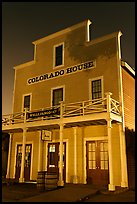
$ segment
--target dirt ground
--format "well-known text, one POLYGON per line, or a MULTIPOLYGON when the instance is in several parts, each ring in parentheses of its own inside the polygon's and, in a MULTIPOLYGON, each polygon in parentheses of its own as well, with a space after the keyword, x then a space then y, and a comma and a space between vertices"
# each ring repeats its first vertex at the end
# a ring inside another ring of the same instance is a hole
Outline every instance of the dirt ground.
POLYGON ((30 202, 49 202, 49 201, 53 202, 57 202, 57 199, 65 203, 68 197, 71 203, 71 199, 72 197, 74 202, 135 202, 135 190, 128 190, 124 192, 110 195, 111 194, 103 194, 97 189, 91 189, 91 187, 86 185, 85 186, 81 185, 68 185, 66 186, 62 189, 58 189, 54 190, 51 192, 41 192, 37 189, 37 185, 35 184, 21 183, 23 184, 15 184, 7 186, 6 184, 2 185, 2 202, 22 202, 22 200, 30 202), (76 192, 78 196, 77 198, 81 198, 82 194, 83 195, 86 197, 84 199, 74 199, 76 192), (88 195, 90 194, 86 194, 90 192, 92 194, 88 195), (61 198, 63 199, 65 200, 61 200, 61 198))

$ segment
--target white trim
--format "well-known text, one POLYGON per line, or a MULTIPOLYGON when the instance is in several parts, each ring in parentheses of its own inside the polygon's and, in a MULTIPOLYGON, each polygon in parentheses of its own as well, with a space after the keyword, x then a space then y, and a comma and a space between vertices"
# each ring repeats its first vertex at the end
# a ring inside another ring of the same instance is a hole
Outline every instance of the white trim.
POLYGON ((36 62, 37 50, 37 45, 34 45, 34 52, 33 50, 34 54, 34 62, 36 62))
POLYGON ((121 64, 122 68, 126 69, 127 70, 134 76, 135 76, 135 72, 125 61, 121 61, 121 64))
POLYGON ((41 151, 42 147, 41 142, 42 142, 41 137, 41 131, 37 131, 39 132, 39 138, 38 151, 38 171, 41 171, 42 169, 42 161, 43 163, 42 158, 41 151))
POLYGON ((92 82, 91 84, 92 81, 101 79, 102 95, 102 98, 104 98, 104 80, 103 76, 98 76, 100 77, 97 77, 89 79, 89 100, 92 100, 92 87, 91 89, 92 82))
POLYGON ((30 110, 31 112, 32 104, 32 93, 26 93, 28 94, 23 94, 22 97, 22 113, 24 110, 24 97, 30 95, 30 110))
POLYGON ((64 65, 64 42, 62 42, 53 46, 53 69, 57 69, 63 67, 64 65), (56 60, 55 56, 56 52, 55 54, 56 47, 61 46, 61 44, 63 48, 62 51, 62 64, 57 66, 55 66, 55 58, 56 60))
POLYGON ((90 41, 85 43, 85 46, 91 46, 97 44, 106 40, 107 40, 111 39, 115 37, 115 39, 118 35, 122 35, 122 32, 120 31, 116 31, 118 32, 114 32, 110 34, 104 35, 106 36, 99 37, 90 41))
POLYGON ((17 69, 19 69, 29 66, 33 65, 37 62, 34 60, 28 62, 15 66, 14 67, 15 71, 17 69))
POLYGON ((123 92, 123 88, 122 73, 121 58, 121 52, 120 39, 121 35, 118 35, 117 44, 117 64, 118 74, 118 78, 119 94, 119 102, 121 103, 122 119, 123 131, 125 131, 125 126, 124 111, 124 105, 123 92))
POLYGON ((53 90, 54 90, 58 89, 63 88, 63 102, 65 102, 65 85, 61 85, 63 86, 52 87, 51 90, 51 108, 52 106, 53 94, 53 90))
POLYGON ((78 127, 73 127, 73 129, 74 133, 73 131, 74 137, 74 179, 73 183, 78 183, 78 171, 77 167, 78 163, 77 161, 78 157, 77 150, 77 145, 78 131, 78 127))
POLYGON ((89 141, 95 141, 104 140, 102 141, 108 140, 108 136, 101 136, 103 137, 99 136, 101 137, 90 137, 84 138, 84 145, 83 143, 84 146, 84 150, 83 148, 84 154, 84 165, 83 163, 84 167, 83 165, 84 173, 84 184, 87 184, 86 178, 87 178, 86 163, 86 142, 89 141))
MULTIPOLYGON (((28 144, 32 144, 31 155, 31 160, 30 173, 30 180, 34 180, 32 178, 32 173, 33 167, 32 169, 33 163, 33 141, 27 141, 26 140, 25 145, 28 144)), ((21 142, 16 142, 15 145, 15 149, 14 162, 14 167, 13 174, 13 178, 15 178, 16 168, 16 159, 17 149, 17 145, 23 145, 23 143, 21 142)))
MULTIPOLYGON (((66 184, 68 181, 68 160, 69 154, 68 153, 69 147, 68 143, 69 145, 69 139, 63 139, 63 142, 66 142, 66 184)), ((50 141, 46 142, 46 147, 47 151, 46 152, 46 159, 48 155, 48 144, 51 143, 58 143, 61 141, 59 139, 55 140, 57 139, 50 141)), ((47 169, 47 160, 46 163, 45 169, 47 169)))
POLYGON ((87 21, 86 34, 86 42, 90 42, 90 36, 91 38, 90 33, 90 27, 89 26, 91 25, 91 21, 89 20, 87 21))
POLYGON ((16 81, 17 76, 16 75, 16 71, 15 69, 14 78, 14 84, 13 93, 12 104, 13 102, 12 107, 12 115, 14 112, 14 107, 15 95, 16 81))

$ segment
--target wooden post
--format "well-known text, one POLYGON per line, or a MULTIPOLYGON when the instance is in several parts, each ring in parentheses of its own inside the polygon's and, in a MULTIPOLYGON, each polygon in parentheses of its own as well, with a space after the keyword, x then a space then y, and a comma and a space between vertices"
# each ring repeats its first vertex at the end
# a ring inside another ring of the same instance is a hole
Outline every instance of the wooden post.
POLYGON ((74 129, 74 183, 77 184, 78 182, 77 168, 77 127, 72 128, 74 129))
POLYGON ((21 167, 20 175, 19 182, 24 182, 24 170, 25 156, 25 150, 26 136, 27 128, 24 128, 23 131, 23 139, 22 150, 22 154, 21 167))
POLYGON ((38 165, 38 171, 42 171, 43 169, 43 161, 42 163, 43 159, 43 156, 42 158, 43 154, 43 142, 41 138, 42 138, 42 131, 39 131, 39 140, 38 153, 38 162, 39 160, 38 165))
POLYGON ((114 169, 113 165, 112 148, 113 144, 112 146, 112 140, 111 127, 112 129, 111 124, 111 120, 110 116, 111 110, 111 97, 112 93, 108 92, 107 94, 106 92, 107 98, 107 111, 108 115, 107 122, 107 126, 108 142, 108 146, 109 162, 109 183, 108 187, 109 191, 115 191, 114 178, 114 169))
POLYGON ((63 121, 63 103, 61 100, 60 105, 60 139, 59 154, 59 177, 58 186, 64 186, 63 175, 63 130, 64 126, 63 121))
POLYGON ((119 128, 120 140, 120 149, 121 165, 121 187, 128 187, 128 181, 127 168, 127 164, 126 151, 125 136, 125 134, 123 130, 122 124, 123 123, 119 124, 119 128))
MULTIPOLYGON (((24 171, 25 157, 25 150, 26 136, 27 129, 25 126, 23 129, 23 138, 22 149, 22 153, 21 168, 19 182, 24 182, 24 171)), ((25 107, 24 118, 24 126, 26 122, 27 109, 25 107)))

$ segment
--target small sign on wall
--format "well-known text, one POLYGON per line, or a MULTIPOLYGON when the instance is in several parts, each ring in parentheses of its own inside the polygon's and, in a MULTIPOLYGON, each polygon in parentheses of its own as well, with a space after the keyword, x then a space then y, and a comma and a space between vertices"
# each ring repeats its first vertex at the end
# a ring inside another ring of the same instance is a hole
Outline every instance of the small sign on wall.
POLYGON ((51 141, 51 137, 52 133, 51 131, 43 130, 42 131, 42 140, 47 141, 51 141))

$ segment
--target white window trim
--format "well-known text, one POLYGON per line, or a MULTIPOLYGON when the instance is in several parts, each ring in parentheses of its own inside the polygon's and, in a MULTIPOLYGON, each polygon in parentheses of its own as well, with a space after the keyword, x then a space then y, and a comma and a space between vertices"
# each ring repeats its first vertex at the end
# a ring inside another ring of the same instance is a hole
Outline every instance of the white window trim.
POLYGON ((53 94, 53 90, 54 90, 58 89, 63 88, 63 102, 65 102, 65 85, 61 85, 63 86, 52 87, 51 90, 51 108, 52 106, 53 94))
POLYGON ((53 69, 56 69, 64 66, 64 42, 57 44, 53 46, 53 69), (62 65, 55 66, 55 53, 56 47, 61 46, 59 45, 63 45, 62 56, 62 65))
POLYGON ((98 76, 100 77, 94 77, 96 78, 89 79, 89 100, 92 100, 92 88, 91 87, 92 81, 101 79, 102 95, 102 98, 104 98, 104 80, 103 76, 98 76))
POLYGON ((22 111, 24 111, 24 100, 25 96, 31 95, 30 96, 30 110, 31 112, 32 99, 32 93, 27 93, 29 94, 23 94, 22 99, 22 111))

